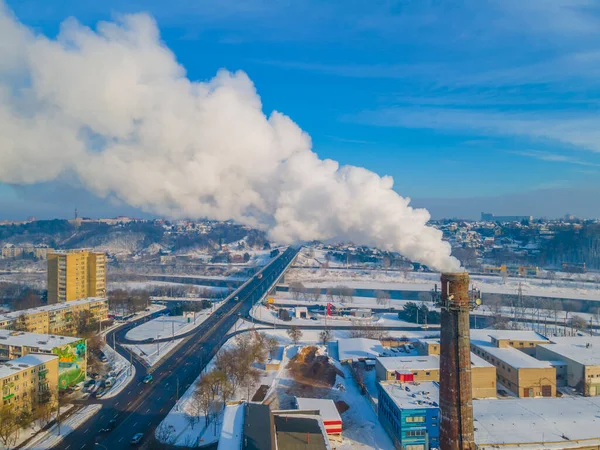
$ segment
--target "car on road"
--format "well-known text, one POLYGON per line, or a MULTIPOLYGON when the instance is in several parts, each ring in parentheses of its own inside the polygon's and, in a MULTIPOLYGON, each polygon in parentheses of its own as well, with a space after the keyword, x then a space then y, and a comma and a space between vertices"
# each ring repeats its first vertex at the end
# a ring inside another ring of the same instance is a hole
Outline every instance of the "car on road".
POLYGON ((262 273, 260 273, 257 275, 257 279, 260 279, 258 280, 262 279, 262 273))
POLYGON ((234 299, 234 301, 239 301, 239 297, 237 296, 235 296, 234 299))
POLYGON ((153 378, 151 374, 147 374, 142 381, 143 383, 147 384, 152 382, 153 380, 153 378))
POLYGON ((143 433, 136 433, 132 438, 130 443, 132 444, 130 445, 135 445, 139 444, 142 440, 144 436, 143 433))
POLYGON ((313 316, 314 317, 310 317, 310 320, 317 321, 318 319, 317 318, 313 316))
POLYGON ((112 431, 115 427, 116 429, 117 423, 118 423, 116 419, 111 419, 108 423, 107 427, 100 430, 101 433, 106 433, 112 431))

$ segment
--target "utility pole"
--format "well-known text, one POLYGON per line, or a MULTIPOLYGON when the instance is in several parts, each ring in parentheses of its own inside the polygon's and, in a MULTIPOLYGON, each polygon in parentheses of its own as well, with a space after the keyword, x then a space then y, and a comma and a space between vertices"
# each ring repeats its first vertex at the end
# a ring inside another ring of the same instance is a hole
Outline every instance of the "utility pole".
POLYGON ((131 375, 132 373, 132 366, 133 368, 132 359, 132 353, 133 352, 129 351, 130 355, 130 359, 129 374, 127 375, 131 375))
POLYGON ((62 434, 61 433, 60 428, 60 387, 59 390, 57 392, 57 415, 56 419, 58 435, 62 434))

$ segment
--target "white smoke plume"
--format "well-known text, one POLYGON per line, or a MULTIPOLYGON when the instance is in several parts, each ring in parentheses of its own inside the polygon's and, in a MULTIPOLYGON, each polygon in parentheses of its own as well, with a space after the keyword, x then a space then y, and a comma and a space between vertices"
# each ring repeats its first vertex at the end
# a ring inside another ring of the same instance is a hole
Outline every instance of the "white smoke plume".
POLYGON ((439 231, 425 225, 430 217, 426 210, 409 207, 409 201, 393 191, 392 177, 382 177, 361 167, 341 166, 333 160, 321 160, 311 149, 311 138, 288 117, 275 111, 266 117, 254 85, 245 73, 220 70, 210 82, 191 82, 171 51, 162 43, 154 20, 145 14, 121 16, 116 22, 99 23, 94 31, 71 19, 65 20, 55 40, 36 34, 19 22, 0 1, 0 182, 22 184, 49 181, 65 176, 77 177, 88 190, 102 197, 110 196, 143 210, 171 217, 229 219, 267 231, 272 240, 289 243, 312 240, 344 239, 389 250, 446 272, 460 268, 439 231))

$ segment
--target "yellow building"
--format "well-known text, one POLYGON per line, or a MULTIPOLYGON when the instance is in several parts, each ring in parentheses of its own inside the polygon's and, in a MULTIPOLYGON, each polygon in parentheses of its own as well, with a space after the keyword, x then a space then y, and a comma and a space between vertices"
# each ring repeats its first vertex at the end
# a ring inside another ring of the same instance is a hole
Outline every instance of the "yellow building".
POLYGON ((77 331, 77 325, 82 314, 88 314, 89 322, 102 322, 108 320, 108 307, 107 300, 102 298, 91 298, 33 308, 0 315, 0 329, 8 329, 35 333, 65 335, 75 335, 77 331))
POLYGON ((9 406, 18 410, 29 410, 40 401, 45 401, 51 398, 57 399, 58 389, 58 362, 59 358, 55 355, 30 354, 20 358, 0 364, 0 385, 2 389, 2 401, 1 406, 9 406))
POLYGON ((471 339, 471 351, 496 367, 496 374, 498 382, 519 397, 554 397, 556 393, 556 369, 550 362, 537 360, 526 353, 512 346, 498 347, 488 341, 471 339))
POLYGON ((75 249, 77 250, 55 251, 48 254, 48 304, 62 303, 90 297, 106 297, 106 255, 101 252, 93 252, 87 249, 75 249))
POLYGON ((548 344, 550 341, 539 333, 533 331, 521 330, 471 330, 471 337, 482 340, 489 340, 493 346, 500 348, 515 348, 531 356, 535 355, 537 345, 544 344, 548 344), (480 338, 485 335, 483 339, 480 338))
MULTIPOLYGON (((376 360, 376 377, 378 381, 382 381, 439 382, 440 374, 440 360, 439 355, 431 355, 427 356, 378 357, 376 360)), ((477 399, 482 398, 491 398, 496 397, 496 370, 494 366, 471 352, 472 397, 477 399)))
POLYGON ((87 364, 87 344, 85 339, 74 337, 61 336, 5 330, 0 330, 0 361, 12 361, 30 354, 41 355, 58 355, 58 385, 61 390, 85 380, 87 364))

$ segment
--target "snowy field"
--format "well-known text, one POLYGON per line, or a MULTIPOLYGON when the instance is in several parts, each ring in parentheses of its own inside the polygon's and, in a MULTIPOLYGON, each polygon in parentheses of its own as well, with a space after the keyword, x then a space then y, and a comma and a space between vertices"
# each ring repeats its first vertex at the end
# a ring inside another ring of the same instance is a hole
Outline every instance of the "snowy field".
MULTIPOLYGON (((430 292, 437 283, 439 289, 440 275, 435 273, 418 273, 408 272, 405 278, 404 273, 379 270, 303 269, 294 268, 288 271, 286 275, 286 282, 299 281, 306 287, 314 287, 327 288, 342 285, 357 289, 396 290, 430 292)), ((549 280, 533 278, 507 278, 506 282, 502 277, 475 275, 471 277, 473 285, 481 290, 485 294, 517 294, 520 285, 524 295, 556 298, 577 299, 600 301, 600 283, 589 283, 581 281, 567 280, 549 280)))
POLYGON ((183 339, 177 339, 159 343, 143 344, 133 344, 121 345, 135 354, 145 362, 150 367, 156 364, 169 353, 175 349, 179 343, 183 342, 183 339))
POLYGON ((293 312, 290 308, 291 321, 285 321, 278 318, 276 310, 268 308, 267 306, 260 304, 254 307, 251 311, 251 316, 258 320, 279 325, 319 326, 326 327, 357 326, 371 326, 394 327, 419 327, 422 325, 404 321, 399 319, 397 313, 390 313, 376 314, 369 318, 358 318, 346 316, 326 316, 326 314, 314 314, 309 312, 309 318, 307 319, 293 317, 293 312))
MULTIPOLYGON (((126 335, 126 339, 134 341, 143 341, 149 339, 162 339, 175 337, 184 334, 193 330, 202 324, 212 313, 210 309, 195 313, 191 313, 190 316, 161 316, 156 318, 130 330, 126 335)), ((223 302, 214 303, 215 310, 221 306, 223 302)))

